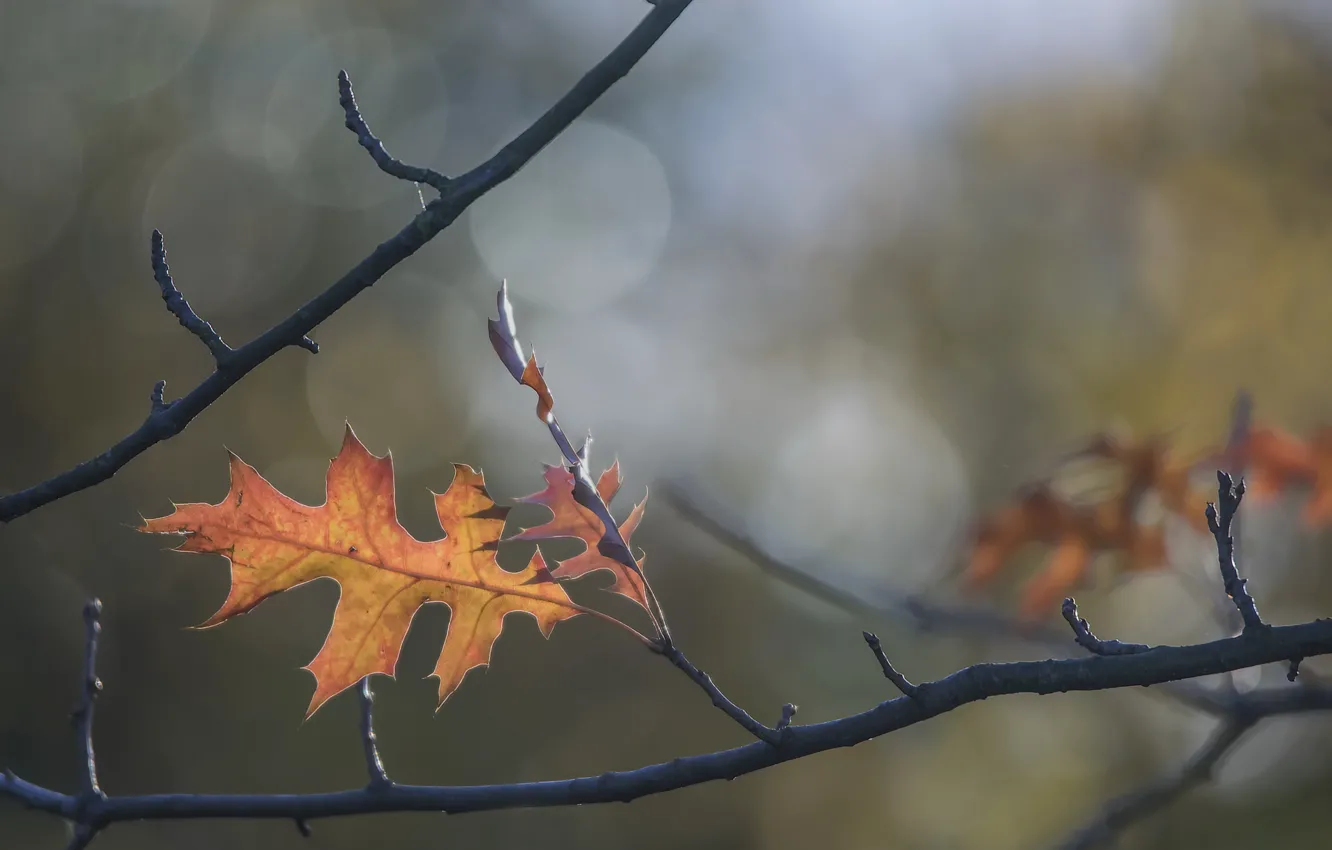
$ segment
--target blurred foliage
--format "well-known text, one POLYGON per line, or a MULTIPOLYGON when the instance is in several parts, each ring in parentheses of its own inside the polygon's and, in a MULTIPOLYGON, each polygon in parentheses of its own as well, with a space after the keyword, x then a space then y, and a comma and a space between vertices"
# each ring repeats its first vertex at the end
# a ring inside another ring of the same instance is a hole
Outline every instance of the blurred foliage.
MULTIPOLYGON (((177 500, 217 500, 226 489, 223 445, 243 455, 285 492, 314 503, 346 418, 374 452, 393 449, 405 527, 421 538, 437 533, 423 491, 447 486, 452 460, 483 468, 497 500, 533 491, 553 451, 487 346, 483 324, 504 275, 574 430, 592 427, 599 459, 623 461, 630 500, 655 476, 685 470, 747 518, 749 532, 779 555, 865 594, 928 587, 947 599, 967 524, 1091 435, 1119 422, 1140 434, 1169 432, 1184 451, 1221 442, 1235 389, 1253 391, 1259 418, 1303 434, 1332 415, 1322 367, 1332 353, 1332 94, 1332 18, 1319 2, 1080 3, 1067 16, 1044 3, 877 3, 697 2, 645 62, 530 168, 314 334, 324 353, 285 352, 241 383, 177 439, 153 449, 106 484, 0 528, 6 591, 0 598, 0 763, 37 782, 73 788, 78 750, 65 720, 79 684, 81 600, 97 593, 106 605, 97 749, 108 792, 326 790, 363 782, 353 700, 342 697, 301 725, 312 682, 298 669, 317 651, 337 589, 310 585, 215 631, 181 631, 215 608, 227 585, 221 560, 176 556, 128 527, 177 500)), ((148 267, 148 232, 162 228, 178 286, 228 340, 241 343, 323 288, 420 208, 416 190, 381 176, 341 126, 333 79, 347 67, 368 120, 396 155, 457 173, 530 120, 632 26, 642 9, 619 1, 416 3, 20 0, 6 5, 0 39, 0 195, 0 488, 20 488, 96 453, 141 421, 154 380, 182 392, 207 373, 207 353, 161 309, 148 267)), ((1028 848, 1054 842, 1111 796, 1176 765, 1206 736, 1209 721, 1148 692, 993 700, 857 749, 619 807, 446 816, 410 815, 313 824, 321 848, 456 843, 492 847, 1028 848)), ((397 682, 379 685, 379 728, 388 771, 404 782, 487 783, 596 773, 742 743, 741 735, 673 670, 594 621, 563 624, 547 644, 524 622, 497 644, 495 668, 469 678, 436 718, 425 676, 445 621, 428 609, 409 638, 397 682)), ((858 633, 874 627, 912 679, 1039 651, 858 621, 800 597, 652 504, 637 535, 682 645, 735 699, 769 723, 787 699, 812 723, 889 696, 858 633)), ((1332 822, 1328 721, 1303 716, 1267 727, 1228 760, 1217 782, 1131 832, 1130 847, 1324 847, 1332 822)), ((1173 569, 1078 591, 1099 632, 1138 642, 1212 636, 1206 547, 1184 540, 1173 569)), ((1278 622, 1328 614, 1327 539, 1303 532, 1290 505, 1246 513, 1243 555, 1263 612, 1278 622)), ((98 840, 111 848, 298 846, 290 823, 122 825, 98 840)), ((59 823, 0 808, 0 844, 59 847, 59 823)))

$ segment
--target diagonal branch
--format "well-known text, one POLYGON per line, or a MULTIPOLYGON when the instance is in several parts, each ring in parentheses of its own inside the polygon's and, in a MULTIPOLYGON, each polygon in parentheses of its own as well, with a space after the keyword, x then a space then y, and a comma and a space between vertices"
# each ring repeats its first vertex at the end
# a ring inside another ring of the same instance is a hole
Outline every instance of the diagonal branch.
POLYGON ((876 658, 885 676, 904 695, 911 698, 915 698, 919 692, 919 688, 898 671, 888 658, 876 634, 866 631, 862 633, 867 644, 876 658))
POLYGON ((650 582, 633 555, 627 540, 592 480, 587 463, 591 442, 590 433, 581 450, 575 450, 554 413, 555 401, 535 354, 525 355, 518 337, 512 306, 507 296, 507 283, 502 283, 497 295, 497 319, 488 320, 489 337, 496 354, 514 379, 535 391, 538 397, 537 416, 547 427, 573 477, 572 494, 575 500, 594 514, 604 527, 597 549, 601 554, 618 562, 638 575, 643 584, 646 607, 659 636, 650 646, 684 673, 707 694, 714 705, 753 736, 773 746, 779 746, 785 739, 796 710, 793 704, 783 706, 781 719, 776 727, 769 727, 761 723, 722 692, 708 675, 690 661, 675 644, 664 613, 650 582))
POLYGON ((167 308, 178 320, 180 324, 201 340, 211 353, 218 368, 223 368, 234 352, 221 338, 211 325, 196 314, 174 283, 167 262, 163 236, 159 230, 154 229, 151 236, 151 259, 154 275, 167 308))
POLYGON ((708 695, 715 706, 756 738, 772 746, 779 746, 783 741, 795 712, 795 706, 789 703, 783 707, 782 721, 775 727, 768 727, 755 719, 746 711, 727 697, 716 685, 710 676, 694 665, 668 638, 664 638, 660 651, 670 662, 683 672, 708 695))
POLYGON ((363 118, 356 103, 350 80, 345 70, 341 70, 338 75, 339 101, 344 110, 346 127, 356 134, 359 144, 365 148, 380 169, 391 176, 416 183, 429 185, 443 195, 448 189, 449 178, 431 169, 406 164, 388 154, 381 140, 374 135, 363 118))
POLYGON ((1128 826, 1157 812, 1190 790, 1210 780, 1220 762, 1238 745, 1249 730, 1267 718, 1282 715, 1320 711, 1332 711, 1332 689, 1322 686, 1299 686, 1262 689, 1245 693, 1231 692, 1224 702, 1206 709, 1222 717, 1222 722, 1201 749, 1173 775, 1158 780, 1109 802, 1098 815, 1059 845, 1060 850, 1086 850, 1105 845, 1128 826))
POLYGON ((101 454, 29 488, 0 497, 0 522, 7 522, 54 501, 103 482, 147 449, 180 433, 197 416, 254 369, 287 346, 298 345, 306 335, 454 222, 473 202, 510 177, 555 138, 624 75, 629 72, 684 11, 692 0, 659 0, 627 36, 534 123, 484 163, 445 185, 446 189, 398 233, 387 240, 324 291, 252 341, 232 350, 227 370, 216 370, 186 395, 169 403, 154 404, 143 424, 101 454))
POLYGON ((1158 780, 1136 791, 1111 801, 1097 818, 1076 832, 1060 845, 1060 850, 1088 850, 1105 844, 1113 839, 1130 824, 1162 809, 1189 790, 1210 780, 1216 767, 1223 758, 1257 722, 1257 718, 1247 718, 1224 721, 1201 749, 1175 775, 1158 780))
POLYGON ((1113 655, 1134 654, 1148 651, 1152 648, 1146 644, 1126 643, 1114 639, 1104 640, 1097 638, 1091 631, 1087 620, 1079 616, 1076 601, 1072 597, 1064 599, 1061 609, 1061 613, 1072 629, 1078 645, 1095 655, 1113 655))

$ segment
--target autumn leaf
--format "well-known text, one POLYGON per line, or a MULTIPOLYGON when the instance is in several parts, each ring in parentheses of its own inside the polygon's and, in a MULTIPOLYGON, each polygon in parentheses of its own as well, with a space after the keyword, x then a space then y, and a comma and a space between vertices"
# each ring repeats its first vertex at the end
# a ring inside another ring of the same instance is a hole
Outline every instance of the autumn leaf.
MULTIPOLYGON (((605 525, 591 510, 578 502, 573 495, 574 474, 562 466, 547 466, 544 475, 546 488, 516 501, 542 505, 552 512, 553 518, 542 525, 526 529, 511 539, 537 541, 559 538, 578 538, 587 545, 583 553, 558 563, 552 572, 558 578, 576 578, 598 570, 608 570, 616 576, 611 590, 629 598, 650 612, 642 573, 643 556, 636 559, 637 571, 615 558, 602 553, 599 546, 605 535, 605 525)), ((622 484, 618 460, 599 477, 596 487, 599 496, 608 506, 622 484)), ((642 519, 646 501, 646 496, 618 527, 626 544, 642 519)))
POLYGON ((225 602, 201 627, 213 626, 252 609, 266 598, 318 578, 333 578, 342 589, 324 645, 307 668, 317 680, 307 717, 336 694, 374 673, 393 675, 412 617, 426 603, 443 602, 451 611, 448 629, 433 675, 439 679, 438 699, 441 706, 471 669, 487 665, 506 616, 516 611, 532 615, 546 638, 558 622, 589 611, 572 603, 536 552, 522 572, 507 572, 494 558, 508 509, 497 506, 487 492, 481 472, 456 463, 454 480, 444 494, 434 494, 437 516, 447 536, 435 541, 418 541, 397 520, 391 457, 373 457, 348 427, 340 452, 328 467, 326 503, 310 507, 286 497, 234 453, 230 458, 231 485, 226 498, 216 505, 198 503, 178 505, 170 516, 144 521, 143 532, 185 534, 180 551, 223 554, 231 563, 231 590, 225 602))
POLYGON ((1100 435, 1065 461, 1051 478, 1026 487, 1012 500, 979 523, 962 579, 973 589, 992 581, 1023 548, 1033 543, 1051 548, 1042 568, 1021 590, 1020 612, 1027 618, 1046 616, 1084 578, 1096 553, 1119 553, 1121 568, 1131 571, 1156 570, 1166 565, 1165 528, 1149 514, 1152 498, 1157 499, 1161 509, 1181 515, 1196 528, 1204 529, 1205 494, 1190 485, 1194 465, 1177 459, 1161 439, 1134 441, 1112 435, 1100 435))
POLYGON ((1238 462, 1249 469, 1245 479, 1250 493, 1258 499, 1269 498, 1297 487, 1309 487, 1309 499, 1303 510, 1303 519, 1310 527, 1322 527, 1332 522, 1332 425, 1318 428, 1310 440, 1304 441, 1282 430, 1270 427, 1253 428, 1238 454, 1238 462))
POLYGON ((1157 437, 1137 441, 1114 435, 1103 434, 1096 437, 1084 452, 1084 457, 1098 457, 1120 465, 1123 483, 1118 500, 1127 521, 1145 498, 1154 495, 1159 498, 1162 508, 1182 518, 1197 531, 1206 532, 1208 528, 1205 516, 1206 505, 1213 493, 1194 485, 1194 474, 1205 465, 1209 471, 1220 461, 1221 455, 1215 452, 1205 452, 1185 459, 1173 451, 1164 439, 1157 437))

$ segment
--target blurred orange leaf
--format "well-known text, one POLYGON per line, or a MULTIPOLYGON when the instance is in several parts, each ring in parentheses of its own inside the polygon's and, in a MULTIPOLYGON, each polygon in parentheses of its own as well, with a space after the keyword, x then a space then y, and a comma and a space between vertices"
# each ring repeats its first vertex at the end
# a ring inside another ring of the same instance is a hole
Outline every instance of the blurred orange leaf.
POLYGON ((226 499, 215 505, 197 503, 178 505, 169 516, 144 521, 141 531, 187 535, 179 550, 221 554, 231 561, 231 590, 223 606, 202 625, 213 626, 252 609, 269 596, 319 578, 333 578, 342 589, 331 627, 319 653, 307 667, 317 680, 307 717, 334 695, 373 673, 393 675, 405 636, 416 611, 429 602, 445 603, 451 612, 448 630, 432 676, 438 677, 441 706, 470 669, 487 664, 506 615, 518 611, 532 615, 547 638, 556 623, 588 610, 572 603, 537 551, 522 572, 507 572, 494 558, 508 509, 497 506, 487 492, 481 472, 456 463, 454 480, 444 494, 434 494, 437 516, 447 536, 429 543, 414 539, 397 520, 391 458, 372 456, 348 426, 341 450, 328 469, 326 503, 313 507, 290 500, 234 454, 230 456, 231 484, 226 499))
MULTIPOLYGON (((542 505, 552 512, 553 518, 544 524, 527 529, 510 539, 536 541, 558 538, 578 538, 586 544, 585 552, 559 563, 551 572, 558 578, 576 578, 598 570, 609 570, 616 578, 610 589, 636 602, 646 610, 650 611, 643 576, 618 560, 602 553, 598 548, 606 530, 602 521, 589 509, 576 501, 573 494, 574 474, 562 466, 547 466, 544 475, 546 486, 543 490, 517 500, 526 503, 542 505)), ((598 478, 597 493, 608 506, 622 484, 618 460, 598 478)), ((642 518, 647 497, 634 507, 625 521, 618 526, 626 545, 642 518)), ((641 572, 644 557, 635 559, 641 572)))
POLYGON ((1025 487, 1017 497, 980 522, 964 573, 964 582, 973 589, 994 579, 1020 550, 1032 543, 1054 548, 1043 567, 1022 589, 1020 611, 1027 618, 1046 616, 1057 609, 1057 603, 1083 579, 1096 552, 1119 552, 1121 568, 1132 571, 1159 569, 1166 565, 1165 531, 1158 517, 1150 516, 1151 498, 1158 500, 1160 510, 1182 515, 1195 529, 1205 530, 1206 494, 1190 485, 1194 464, 1178 461, 1161 439, 1134 441, 1111 435, 1101 435, 1070 457, 1050 479, 1025 487))
POLYGON ((1309 487, 1310 495, 1303 511, 1304 522, 1312 527, 1322 527, 1332 522, 1332 426, 1324 425, 1317 429, 1307 442, 1284 431, 1270 427, 1254 428, 1239 453, 1239 462, 1248 468, 1247 484, 1252 495, 1260 499, 1269 498, 1297 487, 1309 487))

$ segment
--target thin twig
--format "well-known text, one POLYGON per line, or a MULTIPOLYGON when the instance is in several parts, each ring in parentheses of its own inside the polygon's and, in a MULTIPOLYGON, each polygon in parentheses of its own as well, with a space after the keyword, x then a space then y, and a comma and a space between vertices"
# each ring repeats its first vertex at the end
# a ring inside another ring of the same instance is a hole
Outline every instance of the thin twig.
POLYGON ((361 710, 360 727, 364 756, 369 776, 369 788, 374 789, 383 789, 393 784, 387 775, 377 748, 377 741, 373 726, 373 708, 374 698, 369 675, 361 680, 358 691, 361 710))
POLYGON ((196 314, 174 283, 167 262, 163 236, 159 230, 154 229, 151 236, 150 249, 152 269, 166 307, 178 320, 180 324, 201 340, 211 353, 218 368, 224 368, 234 353, 230 346, 225 343, 211 325, 196 314))
POLYGON ((777 746, 782 743, 789 729, 790 717, 786 717, 787 727, 779 730, 765 725, 756 720, 747 712, 728 698, 715 684, 709 675, 705 673, 696 666, 672 643, 667 643, 658 651, 706 692, 715 706, 756 738, 770 745, 777 746))
POLYGON ((99 455, 31 487, 0 497, 0 522, 8 522, 53 501, 104 482, 145 450, 180 433, 189 423, 256 367, 288 346, 297 345, 311 331, 450 225, 476 200, 513 175, 565 129, 641 59, 690 4, 691 0, 661 0, 647 13, 639 24, 542 116, 487 161, 448 183, 446 190, 394 236, 384 242, 327 289, 255 339, 233 351, 226 370, 216 370, 184 397, 155 406, 137 429, 99 455))
MULTIPOLYGON (((107 799, 98 782, 93 737, 94 703, 103 688, 96 671, 96 659, 101 629, 100 616, 102 607, 100 600, 93 598, 84 605, 83 616, 85 627, 85 652, 82 689, 80 703, 71 714, 71 720, 78 731, 84 754, 83 786, 80 794, 74 798, 80 808, 85 809, 107 799)), ((99 830, 98 826, 81 820, 74 821, 67 850, 81 850, 91 842, 99 830)))
POLYGON ((911 682, 893 666, 882 647, 880 640, 873 632, 864 631, 862 636, 878 661, 884 675, 903 695, 915 699, 918 694, 918 687, 911 682))
POLYGON ((339 101, 345 113, 345 126, 355 134, 361 146, 366 149, 380 169, 391 176, 418 184, 425 184, 435 188, 441 195, 448 190, 449 178, 431 169, 406 164, 389 155, 382 142, 371 131, 362 116, 356 103, 350 80, 345 70, 340 70, 338 75, 339 101))
POLYGON ((1332 620, 1321 620, 1187 646, 1162 646, 1143 654, 972 665, 937 681, 921 684, 917 699, 898 696, 861 713, 828 722, 784 728, 779 747, 761 741, 732 749, 678 759, 633 770, 565 780, 482 786, 394 786, 373 790, 368 787, 331 793, 242 795, 184 794, 140 795, 87 800, 82 795, 63 794, 5 773, 0 779, 0 794, 95 830, 121 821, 208 818, 274 818, 295 821, 374 812, 435 811, 454 813, 524 807, 546 807, 630 800, 715 780, 733 778, 827 750, 851 746, 927 720, 966 704, 1004 695, 1092 691, 1151 685, 1223 673, 1300 656, 1309 657, 1332 654, 1332 620))
POLYGON ((1152 647, 1146 644, 1126 643, 1116 640, 1103 640, 1096 637, 1091 631, 1087 620, 1079 616, 1075 600, 1070 597, 1064 600, 1061 610, 1063 616, 1073 630, 1077 644, 1093 654, 1108 656, 1140 653, 1150 651, 1152 647))
POLYGON ((104 796, 98 784, 93 738, 93 721, 95 701, 102 689, 102 684, 96 673, 96 658, 101 630, 100 617, 102 606, 99 599, 91 599, 83 607, 83 617, 85 625, 85 653, 81 702, 71 715, 71 720, 77 728, 84 754, 85 769, 83 775, 83 795, 90 797, 100 797, 104 796))
MULTIPOLYGON (((1232 404, 1226 445, 1222 455, 1228 473, 1236 480, 1242 480, 1246 474, 1243 461, 1252 426, 1254 406, 1251 394, 1242 388, 1237 391, 1232 404)), ((1243 627, 1243 622, 1237 609, 1225 595, 1208 592, 1208 598, 1219 625, 1226 634, 1233 634, 1243 627)), ((1237 514, 1232 518, 1230 533, 1234 557, 1240 558, 1243 518, 1237 514)))
POLYGON ((507 296, 507 283, 502 283, 497 294, 497 318, 488 320, 489 337, 496 354, 518 384, 530 386, 538 395, 538 415, 546 425, 573 476, 572 494, 575 500, 594 514, 603 526, 602 536, 597 545, 598 552, 634 571, 642 581, 647 611, 659 635, 652 648, 669 660, 707 693, 713 704, 748 732, 764 742, 777 746, 784 740, 791 720, 782 711, 788 727, 774 728, 760 723, 723 693, 709 676, 692 663, 675 644, 663 610, 651 584, 634 557, 627 540, 591 478, 588 462, 592 440, 590 433, 580 449, 576 451, 554 412, 554 399, 534 354, 526 357, 518 337, 512 305, 507 296))
POLYGON ((1216 541, 1219 565, 1226 593, 1233 601, 1240 614, 1244 624, 1244 632, 1257 632, 1267 628, 1260 616, 1253 598, 1247 590, 1247 579, 1240 578, 1235 561, 1232 523, 1245 491, 1245 486, 1242 480, 1237 484, 1227 472, 1219 470, 1217 474, 1218 484, 1218 503, 1208 503, 1206 511, 1208 526, 1216 541))

